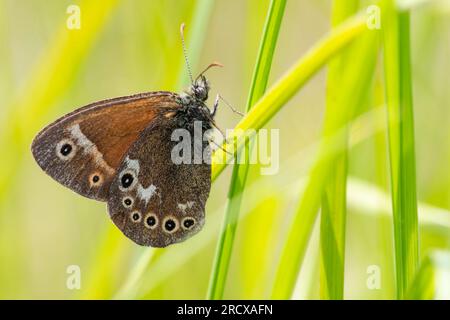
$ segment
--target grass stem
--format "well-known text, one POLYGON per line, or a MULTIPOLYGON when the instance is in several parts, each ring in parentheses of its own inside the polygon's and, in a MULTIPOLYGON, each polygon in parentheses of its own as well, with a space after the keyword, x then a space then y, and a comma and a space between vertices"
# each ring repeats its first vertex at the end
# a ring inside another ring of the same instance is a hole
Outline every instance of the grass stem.
POLYGON ((414 277, 417 270, 419 254, 418 247, 418 226, 415 165, 414 121, 413 116, 410 41, 410 16, 408 11, 398 11, 394 0, 384 0, 382 15, 383 19, 386 94, 388 121, 388 133, 392 202, 394 221, 395 258, 397 293, 397 298, 402 299, 406 291, 414 277))
MULTIPOLYGON (((221 299, 223 296, 237 225, 241 209, 242 198, 249 170, 249 166, 248 162, 236 161, 234 166, 229 189, 228 198, 224 220, 218 243, 209 286, 208 295, 208 299, 221 299)), ((270 72, 271 65, 286 4, 286 0, 272 0, 270 4, 264 28, 263 30, 261 43, 258 54, 246 108, 247 113, 265 92, 270 72)), ((252 150, 247 140, 245 147, 244 155, 248 156, 252 150)))

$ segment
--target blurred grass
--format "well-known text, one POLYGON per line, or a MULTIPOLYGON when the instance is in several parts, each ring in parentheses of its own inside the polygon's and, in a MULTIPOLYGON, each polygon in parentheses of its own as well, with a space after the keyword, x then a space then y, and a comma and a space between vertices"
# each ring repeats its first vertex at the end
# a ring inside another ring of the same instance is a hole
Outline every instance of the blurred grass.
MULTIPOLYGON (((226 281, 237 226, 241 209, 242 198, 245 187, 248 174, 250 154, 252 150, 250 143, 247 139, 240 155, 235 154, 235 161, 229 189, 225 215, 217 246, 215 258, 213 265, 208 293, 208 299, 222 299, 226 281), (245 157, 246 160, 238 159, 245 157)), ((247 113, 252 107, 263 95, 266 89, 270 72, 273 57, 281 24, 283 17, 286 4, 286 0, 272 0, 270 3, 264 28, 262 35, 260 47, 257 58, 246 107, 247 113)))
POLYGON ((110 17, 120 2, 116 0, 108 0, 104 1, 81 1, 79 5, 83 13, 83 33, 78 30, 68 30, 63 19, 59 31, 36 63, 25 85, 10 108, 11 112, 2 124, 0 131, 0 145, 10 145, 9 149, 0 159, 0 165, 3 169, 0 179, 0 200, 4 199, 11 188, 10 183, 23 158, 24 146, 30 144, 31 139, 38 129, 39 120, 43 118, 68 91, 72 86, 80 64, 86 57, 110 17))
MULTIPOLYGON (((328 63, 327 96, 325 122, 334 126, 324 129, 331 134, 343 127, 342 143, 343 149, 340 155, 336 158, 335 169, 330 175, 323 192, 321 204, 320 237, 320 295, 322 299, 343 299, 344 289, 345 238, 346 218, 346 184, 348 161, 347 143, 348 135, 347 123, 333 123, 330 119, 334 118, 336 113, 348 106, 342 103, 341 96, 353 88, 341 87, 341 76, 347 72, 352 73, 354 77, 359 71, 351 68, 350 61, 351 46, 328 63)), ((338 25, 357 12, 359 0, 342 0, 334 2, 332 7, 331 22, 332 26, 338 25)))
MULTIPOLYGON (((344 271, 345 261, 347 206, 346 191, 348 164, 348 131, 354 116, 363 111, 365 102, 369 96, 372 88, 373 76, 377 58, 378 46, 378 30, 369 30, 344 51, 341 55, 330 62, 328 70, 327 97, 327 106, 324 121, 324 131, 323 135, 325 142, 331 135, 341 132, 338 144, 338 152, 329 163, 333 168, 325 179, 321 203, 320 238, 321 261, 320 266, 320 295, 322 299, 344 299, 344 271), (339 117, 343 113, 348 116, 339 117)), ((359 1, 349 0, 335 1, 332 16, 332 24, 335 26, 359 10, 359 1)))
POLYGON ((406 297, 407 299, 418 300, 433 300, 435 296, 435 280, 435 267, 432 262, 431 258, 428 255, 422 262, 418 271, 410 286, 409 292, 407 292, 406 297))
POLYGON ((394 222, 394 233, 395 237, 397 297, 401 299, 410 285, 417 269, 419 256, 416 187, 414 125, 413 113, 410 44, 410 13, 406 11, 399 12, 393 0, 384 0, 383 5, 384 47, 387 110, 388 116, 389 148, 391 175, 391 186, 394 222))
MULTIPOLYGON (((346 107, 326 117, 325 121, 323 138, 318 157, 311 171, 308 182, 295 212, 295 216, 289 231, 286 242, 283 247, 272 294, 272 298, 283 299, 291 297, 299 271, 320 204, 322 191, 336 160, 345 148, 345 131, 341 127, 353 117, 365 90, 364 88, 370 83, 371 75, 370 71, 375 60, 376 48, 375 37, 370 33, 363 36, 365 29, 365 20, 359 19, 360 28, 355 36, 363 37, 357 59, 352 61, 354 70, 358 70, 362 73, 357 77, 350 73, 342 77, 340 87, 349 88, 343 92, 339 103, 346 107), (332 128, 334 138, 330 138, 329 128, 332 128)), ((335 30, 343 27, 341 23, 335 30)))
MULTIPOLYGON (((26 285, 30 280, 23 276, 28 267, 21 262, 28 259, 19 253, 26 253, 28 248, 23 248, 24 240, 17 241, 14 246, 10 246, 11 240, 15 235, 18 227, 23 233, 23 214, 12 217, 7 214, 11 208, 11 199, 15 199, 17 209, 25 202, 22 197, 14 197, 16 188, 23 189, 28 182, 22 180, 22 185, 17 183, 17 177, 21 177, 23 161, 30 153, 29 148, 33 136, 40 128, 42 121, 68 93, 73 86, 80 66, 89 54, 96 41, 121 2, 114 0, 104 1, 82 1, 78 3, 83 12, 83 33, 79 30, 67 30, 66 25, 66 15, 64 10, 57 24, 57 30, 47 45, 32 64, 33 68, 27 72, 23 86, 12 91, 13 83, 9 83, 11 92, 4 97, 12 97, 4 102, 10 104, 4 106, 0 120, 0 145, 9 150, 0 156, 0 213, 3 229, 1 243, 2 256, 9 261, 3 265, 0 277, 5 288, 10 288, 16 295, 21 291, 14 288, 22 282, 26 285), (14 277, 3 271, 8 270, 18 270, 14 277)), ((6 15, 4 25, 5 41, 9 35, 9 44, 13 44, 15 40, 14 35, 9 28, 6 15)), ((7 63, 11 81, 17 80, 13 64, 13 53, 11 49, 9 64, 7 63)), ((7 9, 11 4, 2 2, 0 8, 7 9)))
POLYGON ((435 250, 427 254, 428 255, 422 261, 418 270, 406 293, 405 298, 409 299, 420 300, 448 299, 448 289, 444 288, 444 290, 440 289, 442 283, 449 283, 450 279, 450 253, 440 250, 435 250))
MULTIPOLYGON (((210 212, 209 220, 212 227, 193 238, 190 244, 173 250, 166 250, 146 268, 145 272, 138 282, 132 295, 127 297, 137 299, 158 297, 158 288, 167 284, 175 275, 186 267, 186 262, 200 253, 213 242, 219 229, 220 214, 224 210, 224 205, 213 212, 210 212)), ((371 185, 361 180, 349 177, 349 207, 354 211, 358 209, 358 215, 368 222, 371 217, 381 218, 390 216, 389 195, 375 185, 371 185)), ((260 180, 250 187, 248 191, 252 193, 258 192, 257 200, 246 210, 244 216, 240 216, 241 220, 246 219, 246 215, 255 212, 259 213, 259 209, 270 210, 273 205, 265 207, 276 198, 278 202, 282 197, 295 198, 296 194, 294 190, 298 189, 302 183, 303 177, 298 178, 292 183, 286 184, 286 177, 277 177, 278 194, 274 194, 270 189, 265 189, 260 180)), ((423 229, 431 231, 440 228, 442 237, 450 227, 450 212, 427 206, 421 205, 420 223, 423 229)), ((250 255, 244 258, 253 261, 246 266, 250 269, 255 262, 252 258, 261 259, 261 255, 253 249, 250 255)), ((259 283, 251 289, 259 288, 264 292, 264 283, 259 283)), ((260 272, 261 264, 258 269, 251 272, 255 273, 260 272)), ((261 299, 261 292, 255 296, 261 299)), ((264 248, 264 238, 260 249, 264 248)))

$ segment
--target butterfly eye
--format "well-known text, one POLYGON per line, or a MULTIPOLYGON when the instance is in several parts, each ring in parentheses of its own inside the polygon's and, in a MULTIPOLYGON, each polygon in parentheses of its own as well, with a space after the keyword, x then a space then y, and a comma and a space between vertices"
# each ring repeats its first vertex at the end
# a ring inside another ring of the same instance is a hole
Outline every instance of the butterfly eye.
POLYGON ((206 91, 204 87, 200 86, 196 87, 194 89, 195 94, 199 99, 203 100, 206 96, 206 91))
POLYGON ((58 157, 62 160, 68 160, 72 158, 75 155, 76 147, 73 142, 67 139, 64 139, 57 144, 56 149, 56 153, 58 157))
POLYGON ((174 233, 178 228, 178 222, 175 218, 169 217, 165 219, 163 223, 163 229, 168 233, 174 233))
POLYGON ((145 219, 145 226, 151 229, 154 229, 156 227, 158 223, 158 219, 155 214, 151 213, 147 215, 145 219))
POLYGON ((133 203, 133 199, 129 197, 125 197, 122 202, 123 204, 126 208, 130 208, 131 207, 133 203))
POLYGON ((119 180, 120 185, 119 186, 121 190, 125 190, 130 189, 135 185, 136 180, 134 172, 130 171, 125 171, 120 177, 120 182, 119 180))
POLYGON ((136 223, 140 221, 141 219, 141 213, 138 211, 133 211, 131 214, 131 220, 136 223))
POLYGON ((182 222, 182 227, 187 230, 191 229, 195 224, 195 219, 190 217, 186 217, 188 218, 184 218, 182 222))

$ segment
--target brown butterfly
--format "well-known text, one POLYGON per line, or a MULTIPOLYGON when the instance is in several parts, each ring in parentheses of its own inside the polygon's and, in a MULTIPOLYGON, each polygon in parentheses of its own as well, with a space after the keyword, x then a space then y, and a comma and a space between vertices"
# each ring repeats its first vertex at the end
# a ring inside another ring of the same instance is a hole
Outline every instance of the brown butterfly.
MULTIPOLYGON (((69 113, 43 129, 35 138, 32 144, 32 153, 39 166, 55 180, 83 196, 97 200, 107 202, 108 212, 115 225, 129 238, 140 245, 158 247, 162 247, 182 241, 198 232, 204 224, 205 216, 205 206, 210 190, 210 161, 200 163, 178 164, 171 159, 173 149, 178 142, 171 139, 173 131, 181 128, 193 135, 195 121, 200 121, 202 132, 209 130, 215 125, 213 120, 220 96, 216 98, 212 111, 205 105, 210 87, 203 72, 193 81, 187 59, 187 65, 192 84, 189 90, 182 94, 161 91, 145 93, 96 102, 69 113)), ((210 159, 209 141, 202 141, 201 146, 206 155, 210 159)), ((183 49, 184 51, 183 24, 181 28, 183 49)), ((218 64, 211 64, 207 69, 218 64)))

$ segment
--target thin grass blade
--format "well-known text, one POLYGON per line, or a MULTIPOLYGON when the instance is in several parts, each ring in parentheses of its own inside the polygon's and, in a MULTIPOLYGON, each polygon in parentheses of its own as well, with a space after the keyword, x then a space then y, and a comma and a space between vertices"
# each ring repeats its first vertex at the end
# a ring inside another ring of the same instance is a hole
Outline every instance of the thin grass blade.
MULTIPOLYGON (((208 299, 221 299, 223 296, 233 244, 240 213, 243 193, 246 183, 249 167, 248 157, 252 149, 247 140, 243 153, 239 157, 247 156, 245 161, 237 160, 234 166, 230 184, 225 215, 223 223, 223 227, 220 234, 211 276, 208 295, 208 299)), ((262 36, 261 44, 258 54, 246 108, 247 113, 265 91, 269 76, 272 61, 279 32, 286 4, 286 0, 272 0, 270 4, 262 36)))
POLYGON ((407 299, 420 300, 426 300, 439 299, 448 300, 450 297, 450 293, 447 288, 446 284, 450 283, 450 252, 441 250, 437 250, 429 253, 422 262, 413 281, 407 291, 406 296, 407 299))
POLYGON ((410 45, 410 15, 408 11, 398 11, 394 0, 384 0, 382 9, 384 44, 386 95, 388 120, 388 132, 392 202, 394 221, 395 255, 397 294, 397 298, 402 299, 411 283, 417 270, 419 254, 418 245, 419 241, 418 230, 416 184, 414 126, 413 112, 410 45))
MULTIPOLYGON (((326 129, 332 134, 335 129, 339 130, 342 125, 345 131, 342 137, 342 144, 344 148, 341 154, 336 160, 335 165, 335 169, 331 174, 329 178, 322 197, 320 231, 320 295, 321 299, 343 299, 344 279, 345 237, 346 215, 346 207, 347 159, 348 155, 347 148, 347 142, 348 138, 347 127, 346 123, 335 123, 336 127, 326 129)), ((328 64, 327 94, 326 117, 333 118, 335 113, 346 107, 340 104, 339 96, 346 90, 352 90, 349 88, 341 87, 341 76, 347 72, 354 72, 351 67, 349 54, 353 46, 350 46, 328 64)), ((331 20, 334 27, 356 12, 359 0, 342 0, 333 2, 332 16, 331 20)), ((326 121, 328 124, 332 121, 326 121)))

